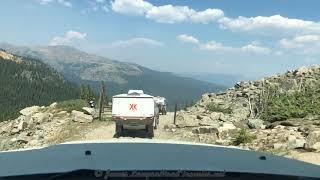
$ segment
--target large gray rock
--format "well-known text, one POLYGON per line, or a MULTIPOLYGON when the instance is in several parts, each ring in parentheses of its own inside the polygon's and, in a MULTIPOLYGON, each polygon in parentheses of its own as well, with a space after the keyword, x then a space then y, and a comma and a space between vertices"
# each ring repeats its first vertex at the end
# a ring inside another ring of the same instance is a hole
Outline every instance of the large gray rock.
POLYGON ((304 147, 306 150, 315 151, 319 151, 320 149, 320 130, 316 131, 313 131, 309 133, 306 139, 306 142, 304 147))
POLYGON ((232 119, 230 115, 226 114, 221 114, 219 120, 224 122, 228 122, 233 120, 232 119))
POLYGON ((197 118, 196 115, 190 115, 185 113, 181 113, 177 115, 176 120, 176 125, 179 127, 192 127, 199 126, 199 123, 197 118))
POLYGON ((51 106, 48 107, 52 108, 56 108, 58 104, 59 103, 55 102, 49 105, 51 106))
POLYGON ((52 120, 53 114, 49 113, 44 113, 38 112, 40 113, 36 113, 31 116, 34 121, 38 123, 47 122, 52 120))
POLYGON ((237 108, 233 110, 232 113, 232 121, 236 122, 243 121, 247 120, 250 114, 250 110, 247 108, 237 108))
POLYGON ((82 109, 85 113, 93 116, 93 118, 98 118, 99 116, 99 115, 96 109, 87 107, 83 107, 82 109))
POLYGON ((282 143, 276 143, 274 144, 273 145, 273 149, 278 150, 282 149, 286 149, 287 147, 287 145, 282 143))
POLYGON ((204 126, 210 126, 217 127, 219 126, 219 122, 217 120, 213 120, 210 118, 206 116, 205 116, 200 120, 199 121, 199 125, 204 126))
POLYGON ((13 128, 10 133, 12 135, 17 134, 19 131, 19 129, 17 128, 13 128))
POLYGON ((288 147, 288 149, 292 149, 303 148, 305 146, 306 140, 304 139, 290 139, 287 145, 288 147))
POLYGON ((233 123, 229 122, 225 122, 219 127, 218 128, 219 133, 220 132, 232 130, 236 129, 236 127, 233 123))
POLYGON ((38 106, 31 106, 33 107, 28 107, 24 109, 21 110, 20 113, 25 116, 28 116, 33 114, 39 111, 40 109, 40 107, 38 106))
POLYGON ((55 114, 58 116, 61 117, 66 117, 70 115, 67 111, 61 111, 55 114))
POLYGON ((213 112, 210 114, 210 118, 214 121, 218 121, 223 114, 224 113, 218 112, 213 112))
POLYGON ((0 125, 0 135, 7 133, 11 131, 11 126, 9 123, 8 125, 4 124, 2 125, 0 125))
POLYGON ((192 129, 192 132, 196 134, 200 134, 213 133, 218 133, 218 129, 215 127, 207 126, 203 126, 201 127, 196 127, 192 129))
POLYGON ((165 132, 166 131, 175 132, 176 130, 176 125, 172 124, 165 124, 164 127, 165 132))
POLYGON ((91 115, 83 114, 85 113, 78 111, 74 110, 71 112, 72 118, 72 120, 76 122, 85 123, 89 123, 93 121, 93 117, 91 115))
POLYGON ((201 102, 206 102, 210 100, 209 94, 203 94, 201 100, 203 101, 201 102))
POLYGON ((250 119, 249 118, 248 123, 249 128, 256 129, 260 129, 263 125, 263 120, 259 119, 250 119))
POLYGON ((28 124, 26 123, 28 122, 23 121, 19 122, 19 123, 17 127, 18 130, 21 131, 22 131, 27 128, 28 124))
POLYGON ((311 72, 312 72, 311 69, 308 68, 304 66, 303 66, 298 69, 294 71, 294 74, 298 76, 302 76, 307 74, 311 72))

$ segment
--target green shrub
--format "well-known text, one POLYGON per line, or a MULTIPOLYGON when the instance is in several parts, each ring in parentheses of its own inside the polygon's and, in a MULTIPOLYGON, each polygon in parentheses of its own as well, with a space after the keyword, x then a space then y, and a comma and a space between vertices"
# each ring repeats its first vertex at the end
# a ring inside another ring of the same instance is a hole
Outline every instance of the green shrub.
POLYGON ((246 144, 247 143, 251 143, 255 138, 256 140, 256 136, 254 135, 252 135, 245 130, 247 129, 242 129, 238 131, 234 141, 233 142, 234 145, 238 145, 242 143, 246 144))
POLYGON ((74 99, 76 100, 69 100, 60 102, 57 104, 57 108, 64 111, 71 112, 73 110, 81 111, 83 107, 84 107, 88 106, 87 102, 83 100, 79 99, 74 99))
POLYGON ((216 105, 218 104, 213 103, 209 103, 206 107, 207 110, 214 112, 221 112, 225 114, 231 114, 232 112, 233 111, 229 108, 221 108, 223 107, 216 105))
POLYGON ((303 118, 309 114, 316 115, 320 115, 320 95, 311 89, 307 89, 303 91, 297 91, 291 94, 281 93, 275 94, 273 97, 266 100, 266 107, 262 114, 262 119, 272 122, 277 121, 285 120, 289 118, 303 118))

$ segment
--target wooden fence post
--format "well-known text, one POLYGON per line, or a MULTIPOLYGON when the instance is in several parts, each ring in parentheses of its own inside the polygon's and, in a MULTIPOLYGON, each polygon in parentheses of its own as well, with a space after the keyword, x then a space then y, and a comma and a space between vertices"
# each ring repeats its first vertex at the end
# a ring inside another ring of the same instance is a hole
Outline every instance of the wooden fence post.
POLYGON ((174 117, 174 125, 176 125, 176 117, 177 107, 177 103, 175 104, 174 117))
POLYGON ((103 80, 101 83, 100 97, 99 102, 100 103, 99 106, 99 120, 102 120, 102 114, 104 110, 104 105, 103 107, 104 103, 105 90, 105 86, 103 80))

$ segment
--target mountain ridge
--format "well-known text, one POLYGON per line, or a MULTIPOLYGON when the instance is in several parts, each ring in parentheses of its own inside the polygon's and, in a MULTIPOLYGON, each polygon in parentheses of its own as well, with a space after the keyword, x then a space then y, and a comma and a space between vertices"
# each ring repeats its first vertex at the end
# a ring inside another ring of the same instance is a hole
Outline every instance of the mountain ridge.
POLYGON ((90 54, 69 46, 42 46, 32 47, 16 46, 5 43, 0 44, 0 48, 4 49, 12 53, 38 59, 54 68, 65 76, 65 78, 78 84, 90 84, 97 92, 100 85, 100 81, 106 81, 108 94, 113 95, 133 88, 137 88, 145 90, 145 92, 155 95, 165 96, 172 104, 175 102, 183 104, 196 100, 205 92, 212 91, 216 92, 224 89, 225 87, 221 85, 211 83, 184 77, 177 76, 173 73, 156 71, 134 63, 130 63, 122 62, 99 56, 90 54))

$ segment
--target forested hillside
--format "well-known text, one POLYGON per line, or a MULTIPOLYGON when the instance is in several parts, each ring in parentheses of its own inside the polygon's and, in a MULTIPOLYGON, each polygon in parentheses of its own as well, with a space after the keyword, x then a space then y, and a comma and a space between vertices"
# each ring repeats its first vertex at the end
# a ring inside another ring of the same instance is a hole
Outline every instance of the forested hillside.
POLYGON ((105 80, 106 84, 108 97, 122 92, 126 92, 130 89, 142 89, 147 93, 156 96, 160 95, 166 97, 169 103, 169 108, 172 110, 175 103, 183 104, 198 100, 202 94, 206 92, 217 92, 225 89, 227 87, 217 84, 179 76, 168 72, 160 72, 132 63, 122 62, 91 54, 84 52, 69 46, 52 46, 30 47, 16 46, 4 43, 0 43, 0 48, 4 49, 8 52, 23 56, 32 57, 38 59, 54 68, 70 81, 79 84, 85 84, 89 85, 97 92, 100 87, 100 82, 105 80))
POLYGON ((77 98, 79 95, 78 88, 64 79, 62 76, 50 67, 43 63, 35 59, 12 55, 0 50, 0 121, 6 120, 14 117, 18 114, 20 109, 33 105, 47 105, 55 101, 77 98))

